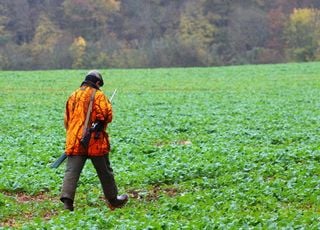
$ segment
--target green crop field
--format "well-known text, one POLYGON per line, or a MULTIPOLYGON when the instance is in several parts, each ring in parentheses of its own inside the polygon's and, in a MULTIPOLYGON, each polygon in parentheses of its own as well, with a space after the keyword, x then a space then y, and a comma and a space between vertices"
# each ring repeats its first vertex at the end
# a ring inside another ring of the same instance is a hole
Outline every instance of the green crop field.
POLYGON ((118 91, 113 103, 114 121, 108 128, 111 139, 112 149, 110 157, 120 192, 130 194, 129 204, 120 210, 110 211, 104 201, 100 184, 92 164, 88 161, 81 175, 76 195, 74 212, 65 211, 59 197, 65 166, 65 162, 57 169, 51 169, 50 164, 63 153, 65 133, 63 125, 63 116, 66 98, 78 87, 87 70, 31 71, 0 71, 0 228, 27 229, 320 229, 320 63, 301 64, 260 65, 205 68, 194 68, 107 70, 102 71, 106 85, 102 89, 108 96, 116 87, 118 91))

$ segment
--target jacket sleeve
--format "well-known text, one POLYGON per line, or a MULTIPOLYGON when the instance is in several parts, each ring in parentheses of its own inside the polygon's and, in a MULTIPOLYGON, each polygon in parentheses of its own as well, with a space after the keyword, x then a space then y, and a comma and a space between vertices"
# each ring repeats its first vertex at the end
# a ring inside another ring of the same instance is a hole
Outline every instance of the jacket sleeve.
POLYGON ((71 105, 73 100, 73 96, 70 96, 66 103, 64 117, 64 125, 65 129, 68 129, 68 125, 70 117, 71 108, 70 104, 71 105))
POLYGON ((99 94, 96 99, 96 119, 103 120, 105 124, 112 122, 112 106, 110 102, 104 94, 99 94))

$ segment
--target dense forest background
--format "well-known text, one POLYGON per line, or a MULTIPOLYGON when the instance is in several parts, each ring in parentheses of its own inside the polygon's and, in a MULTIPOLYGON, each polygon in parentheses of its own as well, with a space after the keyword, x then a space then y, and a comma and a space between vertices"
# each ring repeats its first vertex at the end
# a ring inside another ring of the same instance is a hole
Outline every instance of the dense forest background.
POLYGON ((131 0, 0 0, 0 69, 45 69, 78 68, 108 68, 157 67, 186 66, 211 66, 256 63, 270 63, 311 61, 320 60, 320 0, 314 0, 131 0))

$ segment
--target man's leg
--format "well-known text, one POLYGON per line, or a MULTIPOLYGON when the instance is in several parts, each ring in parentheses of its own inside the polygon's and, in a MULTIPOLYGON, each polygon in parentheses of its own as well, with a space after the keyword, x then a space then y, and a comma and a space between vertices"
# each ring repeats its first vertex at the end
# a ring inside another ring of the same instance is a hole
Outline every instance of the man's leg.
POLYGON ((60 200, 65 203, 65 208, 71 210, 72 212, 73 208, 73 204, 76 190, 78 181, 79 180, 80 174, 83 168, 87 158, 86 156, 71 156, 67 158, 67 164, 62 189, 61 196, 60 200))
POLYGON ((91 157, 92 162, 95 168, 97 173, 100 180, 104 195, 107 200, 113 199, 117 197, 118 190, 116 184, 113 174, 112 169, 110 166, 107 156, 102 156, 104 157, 91 157))
POLYGON ((109 154, 106 154, 105 156, 106 166, 107 164, 107 168, 113 175, 113 170, 111 166, 109 158, 109 154))
POLYGON ((113 172, 113 171, 110 165, 109 159, 107 154, 107 156, 99 157, 92 157, 91 159, 93 163, 99 177, 105 197, 107 201, 109 208, 112 210, 123 207, 127 202, 128 200, 128 195, 124 194, 124 195, 117 196, 118 190, 114 179, 113 172))

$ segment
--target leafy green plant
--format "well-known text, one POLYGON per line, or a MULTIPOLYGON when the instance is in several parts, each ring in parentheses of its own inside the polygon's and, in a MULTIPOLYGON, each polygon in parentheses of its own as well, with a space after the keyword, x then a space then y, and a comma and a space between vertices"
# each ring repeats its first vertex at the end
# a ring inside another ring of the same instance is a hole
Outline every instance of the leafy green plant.
POLYGON ((320 118, 319 114, 320 63, 295 64, 219 67, 215 68, 103 70, 106 84, 105 91, 109 96, 115 87, 119 91, 113 103, 114 121, 108 128, 112 146, 110 157, 120 192, 129 194, 131 198, 127 207, 110 213, 105 203, 98 179, 90 162, 85 166, 79 182, 75 204, 75 213, 63 211, 59 196, 65 164, 54 170, 48 167, 63 152, 64 144, 63 112, 66 99, 73 90, 78 87, 86 71, 56 71, 0 72, 0 173, 5 176, 0 177, 0 219, 1 227, 28 229, 41 228, 66 229, 72 228, 109 229, 219 229, 260 228, 265 229, 286 228, 298 228, 315 229, 320 227, 319 161, 320 157, 319 138, 320 118))

